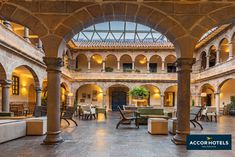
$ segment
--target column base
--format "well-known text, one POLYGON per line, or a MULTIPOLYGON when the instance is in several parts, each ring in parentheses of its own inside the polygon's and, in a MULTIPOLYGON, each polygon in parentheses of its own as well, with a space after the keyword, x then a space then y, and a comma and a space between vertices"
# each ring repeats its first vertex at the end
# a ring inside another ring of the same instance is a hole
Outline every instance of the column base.
POLYGON ((176 135, 173 137, 172 142, 177 145, 186 145, 186 140, 188 134, 189 136, 189 132, 184 131, 186 132, 176 130, 176 135))
POLYGON ((64 141, 60 134, 62 132, 60 131, 56 132, 48 132, 45 139, 44 140, 42 144, 45 145, 54 145, 62 143, 64 141))

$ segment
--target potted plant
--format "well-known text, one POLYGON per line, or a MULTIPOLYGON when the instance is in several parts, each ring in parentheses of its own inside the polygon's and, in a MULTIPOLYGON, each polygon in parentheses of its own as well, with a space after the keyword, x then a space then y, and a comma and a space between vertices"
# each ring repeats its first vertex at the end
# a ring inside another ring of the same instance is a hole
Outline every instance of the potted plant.
POLYGON ((111 67, 106 67, 105 70, 105 72, 113 72, 113 68, 111 67))
POLYGON ((231 96, 230 100, 231 98, 231 102, 228 108, 230 116, 231 115, 235 115, 235 96, 231 96))
POLYGON ((148 97, 149 93, 147 89, 143 87, 135 87, 128 93, 135 99, 140 99, 138 100, 144 99, 148 97))
POLYGON ((195 100, 193 98, 192 103, 192 107, 196 106, 195 105, 195 100))
POLYGON ((139 69, 135 69, 135 71, 136 73, 140 73, 140 70, 139 69))

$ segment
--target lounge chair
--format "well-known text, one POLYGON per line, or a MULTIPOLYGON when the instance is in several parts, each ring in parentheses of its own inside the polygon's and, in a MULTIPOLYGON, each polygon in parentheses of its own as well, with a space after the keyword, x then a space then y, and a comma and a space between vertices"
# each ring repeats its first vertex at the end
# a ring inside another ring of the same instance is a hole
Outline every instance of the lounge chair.
POLYGON ((198 122, 198 117, 201 111, 201 108, 199 107, 193 107, 191 111, 190 112, 190 121, 193 125, 195 128, 197 123, 200 127, 202 131, 203 129, 202 125, 198 122))
POLYGON ((75 120, 73 120, 73 116, 75 112, 75 111, 74 107, 67 107, 67 108, 64 114, 62 115, 61 116, 61 121, 62 119, 65 120, 68 124, 69 126, 70 124, 68 120, 70 120, 74 122, 76 126, 78 126, 75 120))
POLYGON ((138 119, 140 118, 136 117, 126 117, 125 115, 119 106, 118 105, 118 109, 119 111, 121 116, 121 120, 117 123, 116 128, 117 130, 120 124, 126 125, 129 124, 131 124, 131 121, 135 121, 135 124, 137 128, 139 128, 139 124, 138 119))

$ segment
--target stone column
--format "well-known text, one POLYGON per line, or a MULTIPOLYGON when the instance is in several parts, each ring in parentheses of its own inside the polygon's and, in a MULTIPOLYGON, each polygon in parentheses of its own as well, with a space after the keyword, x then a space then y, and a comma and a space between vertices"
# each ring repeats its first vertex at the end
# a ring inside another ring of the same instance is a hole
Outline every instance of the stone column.
POLYGON ((61 133, 60 128, 60 108, 61 104, 60 99, 60 92, 61 72, 61 67, 63 66, 63 62, 61 58, 44 57, 43 59, 47 67, 47 72, 48 90, 47 109, 47 134, 45 139, 44 140, 44 144, 55 144, 63 142, 63 140, 60 133, 61 133))
POLYGON ((12 82, 11 80, 1 80, 2 90, 2 111, 5 112, 9 112, 10 110, 10 106, 9 108, 10 104, 10 94, 9 90, 12 82))
POLYGON ((205 56, 207 57, 206 64, 206 69, 210 68, 209 67, 210 55, 205 56))
POLYGON ((28 42, 30 43, 29 36, 29 29, 26 27, 24 27, 24 39, 28 42))
POLYGON ((12 30, 12 26, 10 21, 4 20, 3 23, 6 27, 7 28, 10 30, 12 30))
POLYGON ((105 72, 106 62, 107 61, 103 61, 102 64, 102 72, 105 72))
POLYGON ((161 97, 161 106, 163 109, 164 105, 164 95, 165 97, 164 93, 160 95, 161 97))
POLYGON ((175 62, 177 63, 178 83, 177 102, 177 121, 176 134, 173 138, 172 141, 176 144, 185 144, 186 142, 186 137, 190 132, 190 86, 190 74, 192 70, 192 66, 194 62, 195 64, 195 59, 191 58, 180 58, 175 62))
POLYGON ((106 92, 104 92, 103 95, 103 103, 102 101, 103 104, 102 105, 103 107, 106 106, 106 92))
POLYGON ((118 60, 117 63, 117 71, 120 71, 120 60, 118 60))
POLYGON ((36 87, 35 91, 36 89, 36 106, 41 106, 41 91, 42 91, 40 87, 36 87))
POLYGON ((234 59, 233 58, 233 52, 234 50, 233 49, 235 45, 234 41, 233 43, 232 41, 230 44, 229 42, 229 56, 228 60, 234 59))
POLYGON ((132 61, 132 69, 134 72, 135 68, 135 61, 132 61))
POLYGON ((151 62, 147 61, 147 73, 150 73, 150 63, 151 62))
POLYGON ((216 53, 216 64, 217 66, 220 62, 220 50, 217 50, 216 53))
POLYGON ((39 38, 38 40, 38 44, 37 48, 41 51, 43 51, 43 47, 42 42, 39 38))
POLYGON ((215 94, 215 102, 217 115, 219 115, 220 105, 220 92, 213 93, 215 94))
POLYGON ((92 71, 91 70, 91 60, 89 58, 88 63, 88 72, 92 71))
POLYGON ((162 61, 162 66, 161 64, 162 67, 161 69, 164 73, 165 69, 165 61, 162 61))

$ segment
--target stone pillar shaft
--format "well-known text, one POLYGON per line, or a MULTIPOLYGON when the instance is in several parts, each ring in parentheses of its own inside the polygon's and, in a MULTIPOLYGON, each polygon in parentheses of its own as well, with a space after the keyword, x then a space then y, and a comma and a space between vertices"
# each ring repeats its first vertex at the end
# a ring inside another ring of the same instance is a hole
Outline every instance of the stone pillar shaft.
POLYGON ((147 71, 149 74, 150 70, 150 63, 151 62, 147 61, 147 71))
POLYGON ((233 58, 233 54, 235 43, 234 42, 230 42, 232 43, 229 43, 229 56, 228 60, 234 59, 233 58))
POLYGON ((1 80, 2 88, 2 111, 5 112, 9 112, 10 110, 10 106, 9 108, 10 104, 10 94, 9 90, 11 85, 11 80, 3 80, 2 82, 1 80))
POLYGON ((88 72, 92 71, 91 70, 91 60, 88 60, 88 72))
POLYGON ((41 91, 42 91, 40 87, 36 87, 35 91, 36 89, 36 106, 41 106, 41 91))
POLYGON ((220 105, 220 93, 218 92, 216 93, 215 94, 215 102, 217 115, 219 115, 220 105))
POLYGON ((105 72, 106 62, 104 60, 102 63, 102 71, 105 72))
POLYGON ((26 27, 24 27, 24 39, 28 42, 30 42, 29 37, 29 29, 26 27))
POLYGON ((106 93, 103 93, 103 101, 102 105, 103 107, 106 106, 106 93))
POLYGON ((161 106, 163 109, 164 105, 164 99, 165 95, 163 94, 161 94, 161 106))
POLYGON ((38 47, 37 48, 41 51, 43 51, 43 47, 42 42, 39 38, 38 40, 38 47))
POLYGON ((216 65, 220 63, 220 50, 217 50, 216 53, 216 65))
POLYGON ((120 61, 118 59, 117 64, 117 70, 120 71, 120 61))
POLYGON ((162 63, 161 67, 162 65, 161 70, 164 71, 165 71, 165 61, 162 61, 162 63))
POLYGON ((9 30, 12 30, 12 26, 10 21, 4 20, 3 23, 9 30))
POLYGON ((206 63, 206 69, 210 68, 209 67, 210 57, 210 55, 207 55, 207 56, 206 60, 207 58, 206 63))
POLYGON ((48 90, 47 109, 47 134, 45 139, 44 140, 44 144, 56 144, 62 142, 63 142, 63 140, 60 134, 61 133, 60 128, 60 107, 61 103, 60 100, 60 96, 61 68, 63 66, 63 62, 61 58, 55 58, 45 57, 44 60, 47 66, 47 72, 48 90))
POLYGON ((132 61, 132 69, 134 72, 135 68, 135 61, 132 61))
POLYGON ((190 74, 192 70, 192 66, 194 62, 195 64, 195 60, 191 58, 178 58, 177 61, 176 60, 178 71, 177 69, 178 75, 178 83, 177 102, 177 129, 176 134, 173 139, 173 142, 176 144, 185 144, 186 142, 186 137, 190 132, 190 120, 189 122, 190 116, 190 74))

